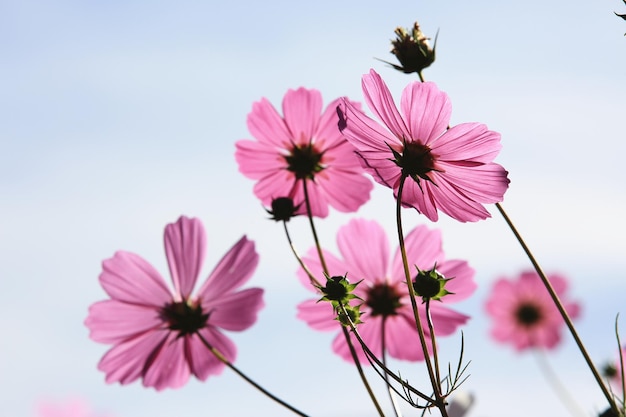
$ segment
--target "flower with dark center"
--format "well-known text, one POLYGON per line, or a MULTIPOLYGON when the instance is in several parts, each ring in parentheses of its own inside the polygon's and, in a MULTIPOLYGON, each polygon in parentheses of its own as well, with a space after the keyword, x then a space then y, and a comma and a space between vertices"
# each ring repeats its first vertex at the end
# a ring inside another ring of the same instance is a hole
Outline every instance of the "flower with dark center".
POLYGON ((251 277, 258 263, 258 256, 253 243, 244 236, 223 257, 196 293, 192 294, 204 259, 206 240, 204 228, 198 219, 182 216, 177 221, 166 226, 164 236, 166 254, 173 285, 172 291, 162 277, 147 261, 131 252, 119 251, 111 258, 104 261, 100 283, 110 298, 91 305, 85 324, 90 329, 90 337, 97 342, 113 344, 98 364, 98 369, 105 372, 107 382, 126 384, 142 378, 144 385, 158 390, 182 387, 192 374, 201 380, 220 373, 226 365, 208 350, 207 344, 214 348, 230 363, 236 359, 236 346, 222 331, 243 331, 255 323, 258 311, 263 307, 262 288, 240 289, 251 277))
MULTIPOLYGON (((373 184, 366 176, 352 145, 346 140, 337 127, 338 121, 337 107, 342 100, 336 99, 323 109, 322 96, 318 90, 299 88, 287 92, 282 100, 282 116, 266 98, 254 103, 247 119, 248 129, 255 140, 237 140, 235 156, 241 173, 256 181, 253 192, 267 208, 276 197, 287 197, 298 203, 305 202, 305 186, 309 201, 312 215, 316 217, 327 217, 330 206, 341 212, 354 212, 369 199, 373 184)), ((307 204, 297 204, 296 214, 307 214, 307 204)), ((361 106, 357 103, 352 103, 357 109, 361 106)))
MULTIPOLYGON (((359 334, 373 353, 379 357, 382 353, 383 335, 386 352, 393 358, 415 361, 423 359, 423 351, 420 346, 400 251, 396 250, 395 255, 391 255, 388 240, 384 230, 377 222, 361 219, 354 219, 338 230, 337 243, 341 258, 325 250, 323 254, 329 271, 347 271, 348 275, 362 280, 352 293, 364 301, 350 301, 350 307, 358 307, 362 323, 358 325, 359 334)), ((476 288, 473 278, 474 272, 465 261, 445 259, 442 248, 440 232, 421 225, 409 232, 404 239, 409 263, 425 270, 436 265, 440 275, 456 277, 445 284, 451 292, 439 302, 430 304, 431 315, 438 336, 450 335, 470 318, 449 308, 449 304, 467 298, 476 288)), ((317 330, 337 330, 336 322, 337 312, 329 303, 319 303, 319 297, 302 303, 298 307, 298 317, 317 330)), ((315 249, 311 249, 302 259, 314 276, 323 276, 324 270, 315 249)), ((333 343, 333 350, 348 362, 353 360, 344 335, 339 333, 333 343)), ((298 276, 305 286, 318 294, 320 290, 311 284, 307 274, 300 269, 298 276)), ((362 349, 357 349, 358 358, 366 363, 362 349)), ((425 305, 418 304, 419 313, 425 315, 425 305)), ((336 294, 344 294, 341 289, 336 294)), ((430 334, 426 326, 425 333, 430 334)))
MULTIPOLYGON (((553 349, 561 342, 561 334, 565 324, 562 317, 538 275, 535 271, 525 271, 513 279, 503 277, 497 280, 493 286, 485 304, 486 311, 492 319, 492 325, 490 333, 495 341, 505 344, 510 344, 518 351, 534 348, 553 349)), ((580 310, 579 303, 567 299, 567 280, 562 276, 553 273, 548 278, 571 318, 575 319, 579 316, 580 310)))

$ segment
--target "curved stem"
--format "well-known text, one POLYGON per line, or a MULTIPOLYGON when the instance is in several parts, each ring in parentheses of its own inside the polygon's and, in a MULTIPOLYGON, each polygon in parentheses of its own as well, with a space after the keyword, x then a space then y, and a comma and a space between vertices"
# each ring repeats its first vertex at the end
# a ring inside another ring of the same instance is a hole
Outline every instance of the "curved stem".
POLYGON ((566 324, 596 381, 613 410, 617 413, 619 412, 618 408, 612 396, 604 383, 602 378, 599 372, 593 363, 576 330, 573 323, 556 292, 541 267, 499 202, 496 206, 500 213, 522 247, 537 273, 566 324))
MULTIPOLYGON (((426 315, 429 331, 431 337, 431 341, 433 354, 433 360, 435 369, 435 373, 437 381, 441 384, 441 380, 440 369, 438 361, 438 357, 435 333, 431 315, 430 306, 430 299, 427 299, 425 305, 426 315)), ((441 385, 439 385, 439 389, 441 390, 441 385)))
POLYGON ((268 397, 299 416, 308 417, 308 415, 300 411, 294 407, 272 394, 250 378, 237 368, 214 347, 198 332, 196 334, 211 353, 219 360, 228 367, 253 386, 268 397))
POLYGON ((297 251, 294 245, 287 227, 287 222, 283 221, 284 230, 292 252, 296 258, 301 267, 305 272, 308 276, 311 283, 314 287, 323 287, 310 270, 304 262, 297 251))
MULTIPOLYGON (((353 360, 363 384, 380 416, 384 417, 384 414, 377 400, 375 395, 370 386, 364 373, 357 354, 351 341, 349 333, 345 327, 341 326, 353 360)), ((310 198, 308 191, 307 182, 305 178, 303 181, 303 189, 307 214, 318 255, 324 273, 328 278, 330 275, 328 269, 318 237, 314 223, 311 209, 310 198)))
POLYGON ((316 230, 313 220, 312 212, 311 210, 310 199, 308 191, 307 183, 306 178, 303 182, 303 188, 305 200, 306 210, 307 208, 307 215, 311 229, 315 244, 318 254, 320 262, 322 266, 324 273, 328 275, 328 269, 324 257, 323 253, 316 230))
MULTIPOLYGON (((398 404, 394 395, 394 391, 390 384, 389 375, 385 372, 384 377, 388 389, 389 397, 391 403, 396 417, 402 417, 402 414, 399 408, 398 404)), ((386 356, 386 333, 385 328, 386 320, 384 317, 381 321, 381 342, 382 362, 386 368, 387 367, 386 356)))
POLYGON ((405 276, 415 320, 416 326, 424 356, 425 361, 435 397, 435 404, 441 412, 443 417, 447 417, 447 412, 445 406, 445 400, 441 394, 441 382, 436 378, 430 358, 424 332, 422 325, 416 300, 416 297, 408 264, 403 232, 401 210, 402 193, 407 176, 403 173, 400 180, 397 197, 396 212, 396 218, 399 243, 405 276))

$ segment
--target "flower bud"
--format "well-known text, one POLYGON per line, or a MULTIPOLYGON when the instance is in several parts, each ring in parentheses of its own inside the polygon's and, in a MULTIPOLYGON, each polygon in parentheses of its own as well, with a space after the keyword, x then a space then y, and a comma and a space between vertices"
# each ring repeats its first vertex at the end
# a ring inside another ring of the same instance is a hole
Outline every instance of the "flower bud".
POLYGON ((436 271, 436 265, 431 270, 423 271, 418 269, 418 273, 413 282, 413 288, 416 294, 422 298, 423 302, 430 300, 439 300, 446 295, 451 293, 445 289, 445 283, 451 279, 447 279, 436 271))
POLYGON ((266 209, 267 212, 272 216, 271 219, 277 221, 289 221, 293 217, 295 217, 300 205, 296 206, 291 198, 287 197, 278 197, 280 198, 273 199, 271 205, 272 206, 271 210, 266 209))
POLYGON ((436 38, 435 45, 431 48, 428 42, 430 38, 426 37, 420 28, 417 22, 415 22, 411 32, 401 27, 395 29, 396 39, 391 42, 393 47, 391 53, 395 55, 401 65, 390 64, 396 69, 405 73, 411 73, 415 72, 421 75, 421 71, 431 65, 435 60, 435 56, 436 38))
POLYGON ((360 298, 352 293, 352 292, 361 281, 351 285, 345 276, 335 276, 331 277, 327 277, 326 286, 320 288, 320 290, 323 294, 323 297, 318 301, 330 301, 334 306, 347 305, 350 299, 360 298))

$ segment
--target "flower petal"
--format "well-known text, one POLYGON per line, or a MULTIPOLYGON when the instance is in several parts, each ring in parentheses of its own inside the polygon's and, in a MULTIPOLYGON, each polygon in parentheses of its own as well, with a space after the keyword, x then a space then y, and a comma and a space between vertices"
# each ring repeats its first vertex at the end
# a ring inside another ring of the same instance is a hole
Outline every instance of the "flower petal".
POLYGON ((171 301, 172 297, 162 277, 151 265, 138 255, 123 251, 117 251, 113 257, 104 261, 102 265, 103 270, 99 277, 99 281, 107 294, 113 299, 128 303, 156 307, 160 307, 171 301))
POLYGON ((451 293, 444 297, 444 301, 446 304, 460 301, 466 299, 473 294, 477 287, 476 283, 474 280, 475 270, 469 266, 468 262, 461 260, 447 260, 437 267, 438 271, 446 278, 450 280, 446 283, 445 288, 451 293))
POLYGON ((316 330, 323 331, 338 330, 338 323, 335 319, 336 315, 333 308, 329 302, 319 302, 316 300, 307 300, 297 305, 298 314, 297 312, 297 318, 307 323, 312 328, 316 330))
POLYGON ((247 329, 256 322, 258 313, 264 306, 263 297, 263 290, 259 288, 251 288, 231 293, 225 293, 221 297, 212 299, 210 302, 202 306, 204 311, 209 311, 209 321, 213 326, 232 331, 241 331, 247 329))
POLYGON ((364 279, 372 283, 377 282, 385 282, 389 273, 388 269, 389 265, 389 243, 384 230, 377 222, 363 219, 353 219, 346 225, 340 228, 337 234, 337 245, 348 269, 351 282, 356 282, 364 279))
POLYGON ((436 142, 431 145, 432 153, 436 155, 438 160, 450 162, 453 161, 458 161, 462 164, 468 164, 469 162, 486 163, 491 163, 500 151, 502 146, 500 141, 501 135, 494 131, 488 130, 486 125, 479 123, 463 123, 450 128, 436 142))
POLYGON ((414 319, 412 315, 407 315, 408 312, 404 311, 397 315, 388 317, 385 321, 385 342, 389 355, 395 358, 410 361, 420 361, 424 360, 424 353, 421 346, 414 319))
POLYGON ((204 257, 206 248, 206 238, 204 228, 199 219, 182 216, 174 223, 168 224, 165 229, 164 237, 165 249, 171 276, 174 285, 176 298, 186 300, 188 299, 192 291, 200 271, 204 257))
POLYGON ((259 258, 253 241, 248 240, 246 236, 243 236, 223 257, 218 263, 198 292, 198 297, 202 300, 203 304, 210 304, 213 300, 221 297, 239 287, 250 279, 258 264, 259 258))
POLYGON ((116 345, 109 349, 100 361, 98 365, 98 369, 106 373, 106 382, 111 383, 118 382, 122 384, 127 384, 136 380, 142 376, 152 357, 157 354, 162 347, 170 332, 162 330, 160 331, 149 331, 132 339, 116 345))
MULTIPOLYGON (((225 366, 214 354, 210 352, 197 335, 193 335, 186 339, 186 357, 193 374, 199 379, 203 381, 207 379, 210 375, 217 375, 221 373, 225 366)), ((202 337, 231 363, 235 361, 237 353, 236 347, 231 340, 216 329, 211 327, 207 327, 200 330, 202 337)))
POLYGON ((147 387, 153 387, 158 391, 168 388, 180 388, 188 381, 190 374, 190 369, 185 354, 185 345, 184 338, 180 338, 173 332, 171 332, 158 351, 153 357, 143 376, 143 385, 147 387))
POLYGON ((239 167, 239 171, 249 178, 257 180, 272 174, 277 171, 285 169, 287 165, 286 161, 280 152, 276 148, 268 146, 264 143, 255 141, 245 140, 238 140, 236 144, 235 158, 239 167))
POLYGON ((159 312, 156 308, 122 302, 115 300, 104 300, 91 305, 89 309, 89 314, 85 321, 85 325, 90 329, 90 338, 96 342, 110 344, 119 343, 142 334, 151 329, 155 330, 163 325, 163 321, 159 316, 159 312))
POLYGON ((309 90, 302 87, 296 90, 290 90, 284 95, 282 106, 285 122, 291 134, 291 138, 295 145, 309 144, 317 130, 322 107, 322 97, 319 91, 313 89, 309 90))
POLYGON ((452 109, 451 103, 446 93, 439 90, 435 83, 429 82, 412 82, 403 91, 401 102, 402 112, 411 132, 405 138, 429 146, 435 141, 445 132, 448 127, 451 115, 452 109))
MULTIPOLYGON (((441 234, 440 230, 430 229, 424 225, 418 225, 405 236, 405 247, 410 270, 414 278, 417 274, 416 266, 421 270, 431 270, 434 266, 442 263, 444 257, 441 234)), ((405 276, 400 249, 398 248, 395 253, 393 263, 392 276, 397 281, 405 281, 405 276)))
POLYGON ((370 108, 381 120, 398 139, 407 139, 411 138, 409 130, 395 104, 392 96, 387 86, 378 73, 371 69, 369 73, 362 76, 362 87, 366 102, 370 108))
POLYGON ((254 103, 252 109, 247 118, 247 127, 250 132, 259 142, 285 149, 291 143, 291 134, 283 119, 269 101, 265 97, 259 101, 254 103))

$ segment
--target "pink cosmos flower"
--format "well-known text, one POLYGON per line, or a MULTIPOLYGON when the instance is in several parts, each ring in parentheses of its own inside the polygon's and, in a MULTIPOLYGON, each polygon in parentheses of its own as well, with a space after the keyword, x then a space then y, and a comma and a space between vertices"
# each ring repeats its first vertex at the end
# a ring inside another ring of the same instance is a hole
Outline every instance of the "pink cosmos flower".
MULTIPOLYGON (((254 187, 254 193, 265 206, 270 206, 273 199, 289 196, 296 204, 301 204, 298 214, 306 214, 303 185, 305 181, 310 198, 312 215, 322 218, 328 216, 328 204, 343 212, 353 212, 368 200, 372 185, 365 176, 351 144, 346 141, 337 128, 337 106, 340 99, 334 100, 322 113, 322 97, 319 91, 301 88, 286 92, 282 105, 284 117, 280 116, 268 100, 264 98, 255 103, 247 119, 248 129, 257 140, 241 140, 236 143, 236 157, 240 171, 246 176, 257 181, 254 187)), ((350 103, 357 109, 358 104, 350 103)))
MULTIPOLYGON (((485 304, 486 310, 492 319, 491 335, 496 341, 506 344, 512 344, 517 351, 521 351, 531 348, 554 349, 561 340, 561 330, 566 325, 536 272, 532 271, 524 271, 520 276, 513 280, 502 278, 496 281, 485 304)), ((559 296, 566 310, 572 319, 577 318, 580 312, 580 305, 576 302, 568 301, 566 297, 567 285, 567 279, 560 275, 555 274, 547 276, 555 291, 559 296)))
POLYGON ((181 216, 177 222, 166 226, 164 234, 165 251, 173 284, 173 292, 169 289, 161 275, 144 259, 130 252, 119 251, 103 262, 103 271, 99 278, 102 287, 111 298, 92 305, 85 323, 93 340, 114 345, 100 361, 98 368, 106 373, 106 383, 119 382, 124 385, 142 377, 144 386, 162 389, 179 387, 185 384, 191 374, 204 381, 211 375, 221 373, 224 366, 203 344, 202 337, 232 362, 236 356, 236 346, 220 330, 243 331, 256 321, 258 311, 263 307, 262 288, 237 289, 250 279, 258 263, 258 257, 253 243, 244 236, 223 257, 194 296, 191 295, 200 271, 205 253, 205 232, 200 220, 181 216))
MULTIPOLYGON (((342 276, 346 274, 351 284, 362 280, 353 293, 364 300, 361 310, 363 323, 358 325, 358 329, 367 346, 379 357, 382 353, 383 331, 386 350, 392 357, 411 361, 424 360, 423 352, 420 346, 399 250, 391 257, 387 237, 382 227, 374 221, 354 219, 338 231, 337 242, 341 259, 324 250, 325 259, 331 276, 342 276)), ((465 261, 444 259, 440 232, 420 225, 407 234, 405 241, 408 259, 416 276, 418 268, 423 271, 435 267, 440 274, 450 279, 445 288, 452 293, 442 298, 442 302, 434 301, 430 303, 432 319, 438 336, 449 335, 468 320, 468 316, 450 309, 445 305, 468 298, 476 287, 473 277, 475 272, 465 261)), ((298 307, 298 317, 317 330, 338 330, 340 325, 334 318, 333 307, 327 302, 317 302, 318 298, 302 302, 298 307)), ((352 360, 345 338, 341 331, 334 340, 331 348, 348 362, 352 360)), ((323 277, 322 268, 315 250, 311 250, 303 259, 316 277, 323 277)), ((314 289, 305 273, 299 269, 298 276, 308 289, 314 289)), ((428 336, 424 305, 418 300, 425 331, 428 336)), ((361 349, 357 349, 360 359, 366 359, 361 349)))
POLYGON ((387 129, 363 114, 347 100, 337 109, 340 116, 339 126, 345 136, 355 147, 365 169, 380 183, 393 189, 397 198, 401 177, 407 177, 402 194, 402 205, 413 207, 433 221, 438 221, 438 209, 455 219, 463 222, 484 219, 491 216, 482 204, 501 202, 509 183, 506 170, 499 165, 492 162, 500 149, 500 134, 489 130, 483 123, 465 123, 449 128, 451 105, 447 95, 431 82, 415 82, 408 85, 403 91, 400 114, 385 83, 373 69, 361 79, 366 101, 371 110, 381 119, 387 129))
POLYGON ((91 411, 87 404, 83 401, 76 399, 67 402, 63 404, 56 404, 48 402, 43 402, 38 406, 37 415, 39 417, 109 417, 111 416, 97 415, 91 411))

